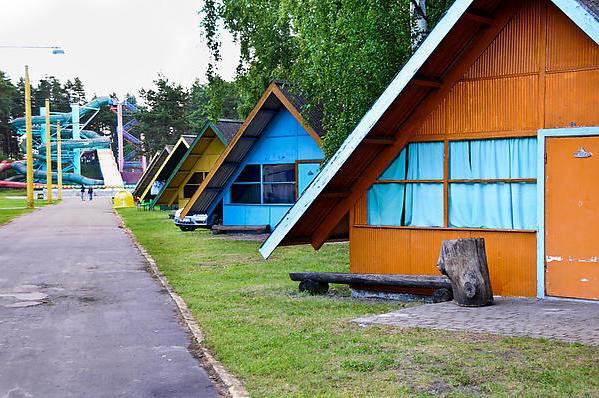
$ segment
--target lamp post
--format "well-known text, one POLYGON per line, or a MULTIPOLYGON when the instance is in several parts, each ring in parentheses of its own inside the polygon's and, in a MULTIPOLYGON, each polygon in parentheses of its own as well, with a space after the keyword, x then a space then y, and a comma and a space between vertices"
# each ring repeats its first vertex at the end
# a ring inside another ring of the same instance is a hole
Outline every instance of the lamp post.
MULTIPOLYGON (((33 138, 32 127, 31 96, 31 91, 29 73, 29 69, 27 65, 25 67, 25 106, 26 128, 26 154, 27 196, 26 203, 28 208, 34 208, 34 190, 33 151, 32 142, 33 138)), ((53 55, 64 55, 65 51, 59 46, 31 46, 9 45, 0 45, 0 49, 51 49, 53 55)), ((46 134, 48 135, 50 130, 49 119, 49 107, 48 100, 46 100, 47 111, 46 114, 46 134)), ((51 165, 47 168, 50 172, 50 188, 48 191, 48 198, 51 203, 51 165)), ((50 158, 50 153, 48 149, 46 155, 50 158)), ((49 139, 46 141, 49 143, 49 139)))
POLYGON ((33 165, 33 151, 32 142, 33 138, 32 129, 31 96, 29 73, 28 66, 25 66, 25 106, 26 128, 26 167, 27 189, 27 208, 34 208, 33 165))
POLYGON ((47 182, 46 186, 47 194, 47 201, 50 205, 53 201, 52 182, 52 167, 51 144, 51 135, 50 112, 50 103, 49 99, 45 99, 45 129, 46 151, 46 176, 47 182))
POLYGON ((59 46, 30 46, 8 45, 0 45, 0 48, 15 49, 50 49, 53 55, 61 55, 65 54, 65 53, 64 49, 59 46))
POLYGON ((62 181, 62 159, 61 136, 61 129, 60 122, 57 122, 57 148, 56 152, 57 156, 57 173, 58 195, 58 200, 62 200, 62 190, 63 186, 62 181))

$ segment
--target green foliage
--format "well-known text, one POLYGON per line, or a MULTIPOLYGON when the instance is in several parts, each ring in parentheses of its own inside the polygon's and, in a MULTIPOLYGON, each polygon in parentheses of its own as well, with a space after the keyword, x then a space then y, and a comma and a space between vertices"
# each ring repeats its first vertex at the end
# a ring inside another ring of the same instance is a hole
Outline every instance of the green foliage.
POLYGON ((153 152, 159 150, 167 144, 173 144, 183 134, 188 132, 189 128, 189 124, 186 117, 189 94, 182 86, 168 81, 164 76, 159 75, 157 79, 154 81, 155 89, 140 89, 140 95, 144 104, 136 115, 139 125, 140 130, 144 132, 146 149, 153 152))
POLYGON ((239 117, 238 110, 240 103, 240 99, 238 96, 236 84, 228 82, 217 76, 211 76, 208 84, 204 86, 205 96, 201 98, 206 102, 201 102, 205 118, 215 121, 221 118, 236 119, 239 117))
POLYGON ((409 5, 405 2, 390 2, 382 0, 364 2, 359 0, 326 1, 310 0, 306 1, 290 0, 289 7, 294 16, 294 28, 300 39, 300 53, 291 78, 301 86, 302 91, 312 104, 322 103, 325 115, 324 126, 327 133, 324 139, 325 151, 329 156, 336 151, 348 134, 389 82, 411 53, 409 5))
MULTIPOLYGON (((327 133, 324 140, 325 152, 330 156, 336 150, 411 54, 411 31, 410 0, 393 1, 379 0, 366 1, 350 0, 211 0, 205 2, 202 11, 204 32, 215 63, 220 60, 219 25, 231 32, 241 49, 241 57, 235 82, 240 100, 238 111, 241 117, 246 116, 273 77, 292 80, 309 102, 309 107, 320 105, 326 110, 324 124, 327 133)), ((449 5, 450 0, 429 0, 427 4, 427 19, 432 27, 449 5)), ((215 67, 211 64, 208 74, 209 79, 214 77, 215 67)))
POLYGON ((16 153, 17 149, 17 144, 15 139, 12 135, 12 132, 9 123, 14 114, 17 112, 18 100, 17 102, 18 91, 16 86, 14 86, 8 77, 4 72, 0 71, 0 161, 6 157, 16 153))
POLYGON ((140 89, 140 94, 144 105, 139 107, 140 111, 135 116, 139 123, 138 129, 144 133, 146 150, 151 154, 161 149, 168 144, 174 144, 182 134, 193 134, 200 130, 207 119, 215 121, 221 118, 237 118, 237 106, 239 102, 235 86, 223 80, 217 76, 213 76, 208 84, 201 84, 198 80, 188 90, 159 75, 154 82, 155 89, 140 89))

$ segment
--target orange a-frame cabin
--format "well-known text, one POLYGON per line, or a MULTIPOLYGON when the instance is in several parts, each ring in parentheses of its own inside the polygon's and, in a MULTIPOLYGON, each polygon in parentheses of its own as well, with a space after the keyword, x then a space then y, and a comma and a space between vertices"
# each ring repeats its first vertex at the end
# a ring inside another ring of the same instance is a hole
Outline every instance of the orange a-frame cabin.
POLYGON ((350 238, 350 271, 356 273, 437 274, 436 264, 442 240, 469 237, 484 237, 494 293, 500 295, 599 299, 599 127, 599 3, 595 0, 457 0, 328 163, 259 250, 266 257, 280 244, 310 243, 318 250, 326 240, 350 238))

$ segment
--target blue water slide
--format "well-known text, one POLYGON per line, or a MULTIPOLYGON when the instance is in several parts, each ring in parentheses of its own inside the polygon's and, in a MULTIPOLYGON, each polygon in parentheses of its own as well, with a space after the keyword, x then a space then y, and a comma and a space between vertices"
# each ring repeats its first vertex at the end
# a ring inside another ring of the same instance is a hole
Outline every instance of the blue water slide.
MULTIPOLYGON (((83 176, 79 174, 69 173, 62 173, 62 179, 64 184, 87 185, 103 185, 105 181, 101 180, 88 178, 83 176)), ((26 174, 26 161, 16 161, 11 163, 11 167, 18 173, 24 175, 26 174)), ((45 181, 46 177, 46 171, 38 170, 34 172, 34 179, 43 180, 45 181)), ((57 182, 57 173, 52 171, 52 179, 57 182)))
MULTIPOLYGON (((94 111, 104 106, 113 104, 114 100, 109 97, 99 97, 80 107, 80 118, 84 117, 88 113, 94 111)), ((64 112, 62 113, 52 113, 50 116, 50 120, 51 124, 55 124, 60 121, 61 125, 70 123, 72 120, 72 112, 64 112)), ((14 129, 24 131, 26 122, 25 117, 23 117, 12 120, 11 125, 14 129)), ((40 125, 45 124, 45 115, 31 117, 33 125, 39 124, 40 125)))

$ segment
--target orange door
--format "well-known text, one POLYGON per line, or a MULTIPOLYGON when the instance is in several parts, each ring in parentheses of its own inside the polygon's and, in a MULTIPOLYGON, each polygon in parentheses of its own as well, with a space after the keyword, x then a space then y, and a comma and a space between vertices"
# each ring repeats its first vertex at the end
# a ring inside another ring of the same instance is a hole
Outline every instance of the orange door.
POLYGON ((545 195, 545 267, 546 295, 554 296, 599 300, 599 136, 583 137, 547 138, 546 146, 545 195))

